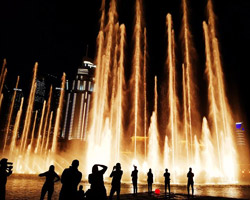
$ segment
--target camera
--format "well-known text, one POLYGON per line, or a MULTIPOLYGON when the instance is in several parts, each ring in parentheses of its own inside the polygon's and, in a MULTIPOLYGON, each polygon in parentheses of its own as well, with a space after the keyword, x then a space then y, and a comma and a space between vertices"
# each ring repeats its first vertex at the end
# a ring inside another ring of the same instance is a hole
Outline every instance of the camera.
POLYGON ((8 170, 9 173, 12 173, 13 165, 13 163, 12 162, 8 162, 7 163, 8 159, 4 158, 2 159, 1 159, 0 163, 0 167, 6 169, 4 170, 8 170))
POLYGON ((6 167, 9 172, 12 172, 13 167, 13 163, 9 162, 7 162, 7 167, 6 167))

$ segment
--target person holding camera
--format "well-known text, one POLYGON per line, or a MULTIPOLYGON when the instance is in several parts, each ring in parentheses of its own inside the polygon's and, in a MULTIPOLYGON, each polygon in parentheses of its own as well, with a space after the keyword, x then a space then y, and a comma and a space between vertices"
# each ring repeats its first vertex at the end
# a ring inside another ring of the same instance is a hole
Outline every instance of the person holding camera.
POLYGON ((99 164, 95 164, 92 168, 92 173, 88 175, 88 180, 90 184, 90 188, 86 193, 86 195, 87 199, 96 200, 107 200, 106 188, 105 187, 104 183, 103 176, 106 171, 108 167, 104 165, 99 164), (101 168, 99 171, 98 167, 101 168))
POLYGON ((8 161, 7 163, 8 159, 4 158, 2 160, 1 158, 0 165, 0 200, 5 200, 6 186, 7 181, 7 177, 11 175, 12 173, 13 163, 9 162, 8 161))
POLYGON ((123 174, 123 170, 122 172, 120 163, 117 163, 116 166, 114 166, 112 171, 110 175, 110 177, 113 177, 112 182, 112 187, 111 187, 109 199, 111 200, 115 192, 117 193, 117 200, 121 199, 120 198, 121 181, 122 176, 123 174))

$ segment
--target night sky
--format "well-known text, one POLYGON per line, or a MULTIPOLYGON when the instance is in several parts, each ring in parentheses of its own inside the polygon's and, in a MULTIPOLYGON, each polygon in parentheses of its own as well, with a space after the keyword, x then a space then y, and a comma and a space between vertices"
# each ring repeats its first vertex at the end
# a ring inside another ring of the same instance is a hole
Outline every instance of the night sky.
MULTIPOLYGON (((39 62, 39 73, 48 73, 60 76, 65 71, 69 80, 74 76, 77 69, 86 53, 86 47, 89 46, 88 51, 88 56, 94 59, 96 48, 96 39, 99 28, 100 9, 101 0, 64 1, 38 0, 12 0, 10 1, 0 1, 0 59, 7 58, 7 66, 8 70, 7 83, 10 86, 15 84, 16 76, 21 75, 21 85, 29 84, 32 76, 32 69, 35 61, 39 62)), ((249 121, 250 100, 249 93, 250 79, 248 71, 249 66, 250 44, 250 0, 214 0, 215 13, 217 17, 218 36, 220 44, 223 67, 225 75, 228 96, 233 112, 239 109, 244 113, 242 121, 249 121)), ((148 34, 148 74, 149 94, 152 93, 153 76, 157 75, 161 78, 166 57, 166 33, 165 18, 167 13, 171 13, 173 17, 177 46, 177 56, 181 51, 180 40, 181 16, 181 0, 143 0, 145 25, 146 25, 148 34)), ((189 0, 190 23, 197 55, 195 68, 201 100, 205 102, 206 95, 202 95, 207 88, 204 73, 205 64, 204 47, 204 40, 202 26, 202 21, 206 19, 206 14, 205 10, 206 0, 189 0)), ((127 59, 131 58, 131 53, 133 46, 132 40, 134 12, 134 4, 135 0, 117 0, 118 4, 118 13, 120 23, 124 23, 126 27, 127 37, 127 59)), ((181 55, 177 59, 177 71, 181 76, 181 55)), ((131 64, 128 60, 127 65, 131 64)))

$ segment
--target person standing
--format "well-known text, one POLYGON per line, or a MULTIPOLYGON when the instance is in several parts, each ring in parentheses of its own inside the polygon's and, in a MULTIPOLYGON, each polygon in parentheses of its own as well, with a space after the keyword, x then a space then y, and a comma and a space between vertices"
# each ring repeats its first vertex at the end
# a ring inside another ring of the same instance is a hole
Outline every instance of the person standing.
POLYGON ((189 172, 187 173, 188 181, 187 185, 188 197, 189 195, 190 186, 191 186, 192 192, 192 197, 194 194, 194 186, 193 188, 194 184, 194 179, 193 181, 194 173, 192 172, 192 168, 189 168, 189 172))
POLYGON ((167 168, 166 167, 165 172, 163 176, 165 177, 165 194, 166 196, 167 189, 168 187, 169 194, 170 196, 170 173, 169 173, 167 168))
POLYGON ((39 177, 41 177, 45 176, 46 178, 46 180, 42 188, 40 200, 43 200, 45 195, 48 191, 48 195, 47 199, 50 200, 51 200, 52 195, 54 191, 54 182, 56 182, 60 180, 60 178, 56 172, 54 170, 54 165, 52 165, 49 167, 49 171, 47 171, 43 173, 39 174, 39 177), (56 181, 55 179, 56 177, 56 181))
POLYGON ((134 194, 137 194, 137 187, 138 173, 137 166, 134 165, 134 169, 131 174, 133 186, 133 190, 134 194))
POLYGON ((106 171, 108 167, 104 165, 99 164, 95 164, 92 168, 92 173, 88 175, 88 180, 90 184, 90 191, 87 191, 87 195, 86 193, 87 199, 96 200, 106 200, 107 198, 106 189, 104 185, 103 176, 106 171), (98 167, 103 168, 100 170, 98 170, 98 167))
POLYGON ((115 167, 114 165, 112 172, 111 171, 110 177, 113 177, 111 185, 112 185, 110 192, 110 194, 109 199, 112 200, 112 198, 115 192, 117 193, 117 200, 121 199, 120 198, 121 181, 122 176, 123 174, 123 170, 122 172, 120 163, 117 163, 115 167))
POLYGON ((5 200, 6 186, 7 181, 7 177, 11 175, 12 174, 12 170, 13 166, 12 165, 13 163, 8 162, 7 163, 8 159, 4 158, 2 160, 1 158, 0 165, 0 200, 5 200))
POLYGON ((148 174, 147 172, 148 179, 147 177, 148 187, 148 193, 151 194, 152 190, 153 178, 153 174, 151 170, 151 169, 150 167, 148 174))
POLYGON ((82 177, 82 173, 79 171, 78 172, 79 161, 77 160, 73 160, 72 163, 72 165, 68 168, 65 169, 62 174, 61 179, 62 187, 59 196, 59 200, 69 200, 76 199, 77 193, 77 189, 78 185, 80 182, 82 177))

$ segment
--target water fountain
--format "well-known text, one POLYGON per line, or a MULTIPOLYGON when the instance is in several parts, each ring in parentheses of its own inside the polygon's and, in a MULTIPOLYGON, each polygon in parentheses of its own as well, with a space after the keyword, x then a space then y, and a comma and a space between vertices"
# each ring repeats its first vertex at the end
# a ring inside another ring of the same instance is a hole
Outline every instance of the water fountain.
MULTIPOLYGON (((226 95, 218 41, 216 35, 215 18, 212 6, 212 1, 208 0, 208 22, 204 21, 203 26, 205 43, 206 63, 206 74, 208 85, 209 115, 202 118, 197 110, 197 103, 192 55, 194 47, 188 22, 187 4, 186 0, 182 1, 183 14, 182 25, 182 46, 183 50, 182 83, 183 98, 182 102, 178 96, 177 75, 175 53, 176 48, 174 27, 171 14, 166 15, 166 33, 167 37, 166 52, 167 59, 166 63, 167 73, 164 84, 168 87, 167 95, 161 98, 168 107, 168 112, 164 113, 167 125, 165 130, 159 130, 158 123, 158 105, 157 78, 155 78, 154 109, 150 116, 147 106, 147 32, 143 24, 142 0, 135 0, 135 16, 133 40, 134 46, 131 68, 131 77, 127 81, 124 74, 126 43, 126 28, 124 24, 119 24, 116 1, 111 0, 107 16, 105 12, 105 0, 103 0, 101 10, 100 30, 97 39, 97 47, 95 85, 89 119, 87 144, 87 151, 71 152, 71 148, 65 149, 66 153, 60 152, 58 139, 62 114, 65 83, 65 74, 63 74, 58 108, 55 117, 50 109, 51 103, 52 88, 51 87, 48 100, 44 102, 40 120, 37 121, 38 112, 33 110, 34 96, 36 89, 36 76, 39 64, 35 64, 29 97, 25 111, 23 98, 18 112, 16 116, 12 116, 12 103, 7 121, 8 125, 11 118, 15 117, 15 123, 10 139, 8 140, 8 128, 5 136, 4 149, 4 155, 15 163, 15 172, 22 173, 37 173, 48 168, 48 164, 55 164, 59 172, 72 161, 72 154, 81 157, 82 168, 85 174, 89 173, 93 164, 100 163, 111 166, 116 162, 121 162, 124 170, 130 170, 132 164, 136 164, 140 170, 145 172, 150 166, 156 175, 157 181, 161 181, 162 173, 156 173, 168 168, 171 173, 173 183, 179 183, 185 181, 188 167, 193 167, 198 181, 208 183, 235 183, 237 179, 237 167, 234 161, 238 159, 233 137, 233 118, 226 95), (22 132, 20 128, 21 117, 24 121, 22 132), (213 170, 214 174, 209 174, 209 170, 213 170), (38 133, 34 132, 38 126, 38 133), (230 145, 230 149, 225 148, 230 145)), ((2 69, 0 83, 3 84, 7 71, 4 64, 2 69)), ((19 77, 15 86, 18 87, 19 77)), ((1 95, 0 106, 2 101, 1 95)))

